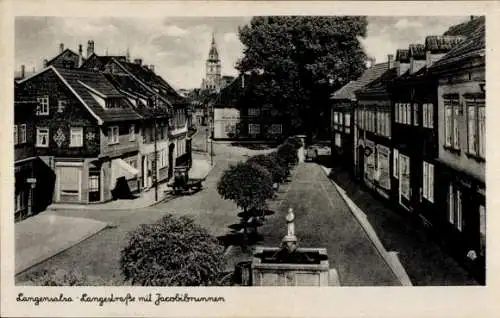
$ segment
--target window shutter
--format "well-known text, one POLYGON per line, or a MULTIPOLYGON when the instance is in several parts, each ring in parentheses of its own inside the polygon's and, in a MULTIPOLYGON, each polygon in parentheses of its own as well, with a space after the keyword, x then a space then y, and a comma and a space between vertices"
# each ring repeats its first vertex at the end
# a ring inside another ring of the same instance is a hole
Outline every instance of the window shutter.
POLYGON ((456 223, 457 229, 461 231, 462 229, 462 221, 463 223, 462 216, 462 195, 461 191, 457 189, 456 196, 456 223))
POLYGON ((454 196, 453 187, 450 183, 448 191, 448 208, 449 222, 452 224, 454 224, 455 220, 454 213, 454 196))
POLYGON ((428 164, 428 198, 430 202, 434 202, 434 165, 432 164, 428 164))
POLYGON ((424 161, 423 164, 423 197, 427 199, 428 199, 428 166, 427 162, 424 161))
POLYGON ((393 151, 393 176, 397 179, 398 179, 399 169, 398 161, 399 157, 398 149, 395 148, 393 151))

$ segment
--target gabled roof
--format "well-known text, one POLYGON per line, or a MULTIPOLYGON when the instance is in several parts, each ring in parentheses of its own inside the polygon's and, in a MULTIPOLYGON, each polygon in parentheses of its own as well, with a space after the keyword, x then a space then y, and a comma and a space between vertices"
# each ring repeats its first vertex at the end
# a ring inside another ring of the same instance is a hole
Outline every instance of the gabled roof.
POLYGON ((102 73, 85 71, 77 69, 58 68, 53 66, 49 66, 43 70, 18 82, 18 84, 24 83, 48 71, 54 72, 59 78, 79 100, 87 109, 100 125, 106 122, 111 122, 137 120, 142 118, 132 108, 132 107, 119 91, 106 79, 102 73), (106 98, 117 98, 120 102, 120 108, 108 109, 103 108, 92 95, 93 94, 106 98))
POLYGON ((426 58, 425 45, 421 44, 410 44, 409 47, 409 56, 414 58, 416 60, 425 60, 426 58))
MULTIPOLYGON (((61 52, 51 59, 47 61, 47 66, 49 66, 58 58, 63 55, 67 52, 71 53, 72 55, 79 56, 79 54, 75 53, 75 52, 68 48, 67 48, 61 52)), ((84 57, 83 59, 82 57, 83 61, 85 61, 84 57)))
MULTIPOLYGON (((390 69, 386 69, 385 72, 373 81, 363 87, 359 90, 354 93, 358 96, 368 96, 379 95, 388 93, 388 86, 392 80, 399 76, 395 67, 390 69)), ((387 63, 386 66, 387 68, 387 63)))
POLYGON ((410 62, 409 57, 409 50, 407 49, 397 49, 396 53, 396 57, 395 60, 400 62, 403 63, 408 63, 410 62))
POLYGON ((470 31, 471 33, 467 34, 467 38, 457 45, 444 56, 433 64, 430 69, 434 70, 450 64, 457 63, 465 59, 475 57, 484 57, 486 44, 485 43, 485 21, 484 17, 482 17, 454 27, 450 28, 455 32, 461 32, 470 31))
POLYGON ((485 22, 485 16, 481 16, 477 17, 473 17, 473 19, 450 27, 443 35, 448 36, 468 36, 473 33, 476 29, 480 27, 481 25, 484 26, 485 22))
POLYGON ((448 36, 440 35, 438 36, 434 35, 432 36, 427 36, 425 39, 425 47, 426 51, 430 51, 433 53, 445 53, 449 51, 455 47, 459 43, 464 40, 465 40, 465 36, 448 36))
POLYGON ((119 91, 110 83, 102 73, 92 72, 79 70, 58 68, 53 68, 63 79, 67 85, 71 87, 73 92, 77 94, 84 103, 96 115, 104 122, 109 122, 137 120, 142 118, 134 111, 132 107, 119 91), (120 98, 120 108, 110 109, 103 108, 95 99, 92 95, 92 91, 89 87, 103 94, 108 97, 120 98))
POLYGON ((360 89, 364 86, 368 84, 382 75, 387 69, 388 64, 384 62, 385 63, 378 63, 367 69, 364 72, 356 81, 352 81, 345 85, 341 88, 332 94, 330 98, 339 100, 343 99, 352 100, 356 99, 355 91, 360 89))

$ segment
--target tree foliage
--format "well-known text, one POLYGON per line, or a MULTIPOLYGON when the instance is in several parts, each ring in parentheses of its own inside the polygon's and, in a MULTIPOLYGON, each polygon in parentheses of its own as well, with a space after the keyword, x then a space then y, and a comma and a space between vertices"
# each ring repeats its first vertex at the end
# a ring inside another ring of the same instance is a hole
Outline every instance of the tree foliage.
POLYGON ((359 77, 364 69, 366 56, 358 39, 366 36, 367 28, 366 17, 343 16, 333 17, 288 16, 272 16, 268 17, 253 17, 249 24, 239 28, 239 36, 244 48, 244 55, 236 67, 243 73, 260 74, 261 80, 252 87, 252 92, 248 92, 265 108, 270 107, 279 111, 280 115, 288 118, 294 131, 304 131, 309 134, 313 132, 326 111, 330 94, 350 81, 359 77))
POLYGON ((278 183, 278 184, 283 182, 287 175, 287 170, 281 166, 276 156, 273 156, 269 154, 266 155, 262 154, 258 155, 252 157, 247 160, 247 163, 252 164, 256 164, 265 168, 271 175, 273 183, 278 183))
POLYGON ((166 215, 156 223, 139 226, 136 230, 130 233, 128 244, 121 252, 120 264, 124 277, 135 285, 150 286, 202 286, 213 285, 224 268, 223 257, 223 247, 219 245, 217 239, 211 235, 203 228, 197 225, 190 219, 186 217, 177 218, 171 215, 166 215))
POLYGON ((258 165, 250 164, 246 162, 242 162, 231 166, 222 175, 217 185, 218 194, 224 199, 234 201, 238 207, 243 208, 245 211, 252 208, 258 209, 262 209, 266 207, 266 200, 272 198, 274 194, 272 176, 266 169, 258 165))
POLYGON ((42 268, 27 275, 23 280, 22 285, 31 286, 107 286, 105 285, 112 286, 122 285, 122 282, 118 278, 114 277, 111 279, 105 279, 87 275, 76 270, 67 271, 61 268, 42 268))
POLYGON ((279 161, 281 165, 285 166, 292 167, 298 163, 298 155, 296 145, 293 144, 289 142, 284 143, 278 147, 277 152, 277 156, 279 161))

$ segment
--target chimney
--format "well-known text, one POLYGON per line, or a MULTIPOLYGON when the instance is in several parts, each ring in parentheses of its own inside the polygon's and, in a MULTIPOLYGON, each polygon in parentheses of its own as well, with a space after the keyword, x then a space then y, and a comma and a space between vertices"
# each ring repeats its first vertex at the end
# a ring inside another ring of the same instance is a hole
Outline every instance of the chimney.
POLYGON ((93 53, 94 55, 94 42, 93 40, 89 40, 87 44, 87 58, 91 56, 93 53))
POLYGON ((81 67, 83 63, 83 49, 81 44, 79 44, 78 55, 78 67, 81 67))
POLYGON ((138 65, 142 65, 142 59, 134 59, 134 63, 138 65))
POLYGON ((471 15, 470 18, 471 21, 475 19, 475 16, 473 15, 471 15))
POLYGON ((21 72, 20 77, 23 78, 25 77, 25 65, 23 65, 25 64, 21 65, 21 72))
POLYGON ((45 59, 43 61, 43 68, 46 68, 48 63, 48 61, 49 60, 45 59))
POLYGON ((62 53, 64 50, 64 44, 62 43, 60 43, 59 48, 59 53, 62 53))
POLYGON ((151 64, 150 66, 149 64, 149 68, 154 74, 155 69, 155 66, 151 64))
POLYGON ((392 54, 388 54, 388 69, 392 69, 394 66, 394 55, 392 54))

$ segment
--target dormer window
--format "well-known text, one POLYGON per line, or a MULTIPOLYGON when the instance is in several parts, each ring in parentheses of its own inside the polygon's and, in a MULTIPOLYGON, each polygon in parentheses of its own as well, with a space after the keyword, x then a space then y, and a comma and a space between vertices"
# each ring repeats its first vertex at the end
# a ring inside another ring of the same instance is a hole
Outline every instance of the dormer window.
POLYGON ((120 99, 116 98, 109 98, 105 100, 105 107, 109 109, 118 108, 120 108, 120 99))

